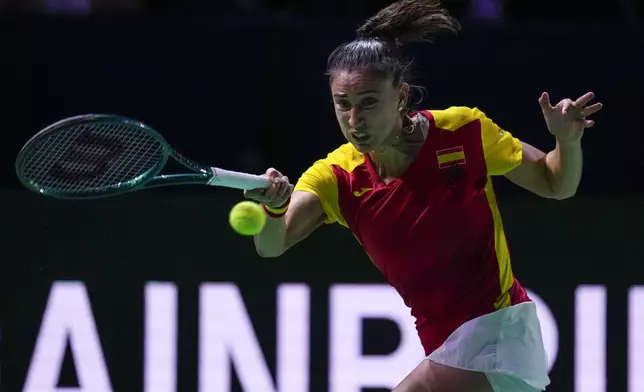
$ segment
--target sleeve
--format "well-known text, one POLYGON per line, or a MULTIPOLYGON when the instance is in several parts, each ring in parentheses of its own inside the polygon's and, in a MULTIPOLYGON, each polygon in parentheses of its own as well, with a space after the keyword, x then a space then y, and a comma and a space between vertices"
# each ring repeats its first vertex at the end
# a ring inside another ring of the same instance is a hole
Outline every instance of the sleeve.
POLYGON ((294 191, 304 191, 312 193, 318 197, 321 203, 327 218, 325 223, 329 224, 337 222, 345 226, 346 224, 342 216, 339 208, 337 179, 329 163, 324 160, 319 160, 303 173, 294 187, 294 191))
POLYGON ((503 175, 510 171, 521 164, 523 151, 521 142, 510 133, 504 130, 496 124, 478 109, 473 109, 475 117, 479 119, 481 124, 482 140, 483 147, 488 173, 491 175, 503 175))

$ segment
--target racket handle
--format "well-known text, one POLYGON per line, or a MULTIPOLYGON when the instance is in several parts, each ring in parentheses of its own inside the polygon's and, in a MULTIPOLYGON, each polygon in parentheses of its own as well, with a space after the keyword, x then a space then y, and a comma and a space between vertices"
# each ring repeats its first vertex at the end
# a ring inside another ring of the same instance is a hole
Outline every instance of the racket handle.
POLYGON ((221 169, 222 168, 210 167, 213 175, 207 184, 211 186, 218 186, 238 189, 247 190, 262 188, 267 188, 271 185, 271 181, 268 178, 261 176, 238 172, 221 169))

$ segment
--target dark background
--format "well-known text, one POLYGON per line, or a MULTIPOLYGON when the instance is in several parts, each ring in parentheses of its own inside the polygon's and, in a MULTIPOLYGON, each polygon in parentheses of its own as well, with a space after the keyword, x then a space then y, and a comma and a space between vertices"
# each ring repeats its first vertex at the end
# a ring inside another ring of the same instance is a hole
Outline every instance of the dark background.
MULTIPOLYGON (((0 200, 3 253, 0 272, 1 390, 21 390, 51 282, 59 280, 81 280, 88 285, 115 391, 141 391, 140 348, 123 341, 141 338, 142 288, 148 280, 175 281, 181 289, 185 320, 195 320, 197 288, 203 282, 234 282, 241 287, 257 325, 265 327, 259 335, 269 361, 274 348, 274 317, 270 301, 279 282, 305 282, 311 286, 317 324, 312 331, 312 391, 324 391, 326 372, 326 289, 336 282, 382 282, 382 278, 361 251, 351 234, 337 227, 325 227, 279 260, 262 260, 255 255, 250 240, 233 235, 226 222, 228 209, 242 197, 233 190, 189 189, 154 191, 104 201, 74 203, 46 200, 19 188, 12 163, 22 144, 39 129, 62 118, 83 113, 114 113, 137 118, 160 130, 174 146, 195 159, 231 169, 260 173, 272 165, 293 178, 343 141, 336 124, 324 74, 327 54, 339 43, 352 39, 355 26, 387 2, 230 2, 96 2, 86 11, 54 11, 43 2, 16 2, 0 1, 0 89, 2 97, 0 200), (346 248, 347 257, 337 257, 336 248, 346 248)), ((641 3, 628 1, 595 3, 550 1, 501 2, 503 14, 484 15, 468 2, 445 2, 463 20, 464 30, 460 37, 446 37, 434 45, 411 48, 409 55, 416 59, 416 83, 426 86, 429 94, 422 108, 443 108, 453 105, 477 106, 507 131, 546 151, 554 145, 544 125, 536 98, 547 90, 554 101, 593 91, 605 106, 584 139, 585 171, 577 197, 565 201, 544 201, 499 179, 496 184, 518 278, 550 304, 560 325, 560 357, 552 373, 552 391, 570 391, 573 387, 573 303, 575 286, 600 283, 608 287, 608 390, 626 390, 626 298, 629 287, 644 284, 644 200, 641 112, 644 101, 644 34, 641 29, 641 3)), ((196 348, 188 344, 181 350, 180 390, 196 390, 196 348)), ((385 333, 365 345, 374 350, 394 338, 385 333)))

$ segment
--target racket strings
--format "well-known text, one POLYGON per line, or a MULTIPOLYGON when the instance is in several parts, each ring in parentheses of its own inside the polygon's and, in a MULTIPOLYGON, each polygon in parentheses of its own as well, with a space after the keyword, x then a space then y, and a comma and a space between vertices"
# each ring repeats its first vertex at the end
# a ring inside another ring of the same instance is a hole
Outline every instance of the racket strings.
POLYGON ((164 145, 149 133, 139 128, 120 123, 91 123, 76 125, 45 136, 41 142, 33 147, 27 154, 23 168, 25 177, 31 182, 41 187, 65 193, 87 193, 95 189, 100 190, 106 187, 127 187, 135 185, 140 178, 152 170, 164 159, 164 145))
POLYGON ((59 161, 63 151, 67 149, 73 140, 70 136, 73 135, 69 132, 57 134, 57 138, 49 138, 45 139, 34 153, 27 158, 25 165, 25 175, 29 178, 42 178, 45 173, 51 170, 53 164, 59 161), (47 160, 42 160, 42 156, 47 157, 47 160))
MULTIPOLYGON (((115 170, 107 172, 108 178, 101 184, 94 183, 93 186, 102 186, 108 184, 120 183, 135 178, 156 166, 163 156, 163 146, 153 137, 149 134, 142 132, 137 132, 136 137, 126 141, 126 149, 123 154, 116 158, 113 165, 120 170, 115 170)), ((113 131, 114 137, 120 133, 128 131, 129 127, 119 124, 109 124, 114 127, 113 131)))

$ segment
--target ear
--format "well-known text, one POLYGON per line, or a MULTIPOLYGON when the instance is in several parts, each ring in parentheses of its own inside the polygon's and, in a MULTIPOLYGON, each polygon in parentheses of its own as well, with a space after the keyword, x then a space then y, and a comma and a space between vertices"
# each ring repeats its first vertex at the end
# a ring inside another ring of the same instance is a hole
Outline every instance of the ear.
POLYGON ((407 106, 408 100, 409 100, 410 90, 410 86, 408 83, 402 82, 400 88, 399 87, 398 100, 398 107, 399 111, 403 111, 407 106))

